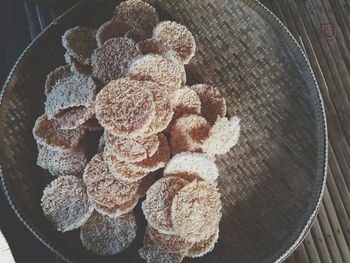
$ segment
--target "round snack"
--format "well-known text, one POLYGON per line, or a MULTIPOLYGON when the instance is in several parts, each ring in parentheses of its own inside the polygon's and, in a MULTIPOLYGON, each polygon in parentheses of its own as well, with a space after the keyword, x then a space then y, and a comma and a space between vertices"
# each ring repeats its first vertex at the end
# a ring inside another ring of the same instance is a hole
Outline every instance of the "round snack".
POLYGON ((119 37, 110 39, 103 43, 101 47, 97 48, 92 56, 92 65, 93 75, 103 83, 106 84, 112 80, 115 80, 125 76, 128 71, 130 62, 140 55, 140 53, 136 47, 135 42, 131 39, 124 37, 119 37))
POLYGON ((208 182, 212 183, 216 180, 219 175, 218 169, 213 159, 205 155, 206 154, 188 152, 184 152, 173 156, 167 164, 164 170, 164 176, 170 176, 174 174, 185 173, 196 175, 208 182))
POLYGON ((157 151, 159 144, 159 140, 157 135, 152 135, 148 137, 143 137, 129 138, 116 136, 110 133, 106 132, 105 135, 106 139, 106 143, 110 149, 114 152, 117 158, 122 161, 129 162, 134 162, 141 161, 153 155, 157 151))
POLYGON ((168 126, 171 120, 173 115, 172 104, 170 96, 166 87, 162 85, 157 83, 153 83, 153 85, 149 85, 151 93, 152 92, 155 105, 155 115, 147 130, 145 132, 145 136, 150 136, 162 131, 168 126))
POLYGON ((219 237, 219 228, 217 227, 214 234, 213 234, 207 239, 206 240, 194 243, 194 244, 188 251, 186 255, 188 257, 192 257, 192 258, 196 257, 200 257, 210 252, 214 249, 215 244, 217 241, 219 237))
POLYGON ((149 54, 156 54, 160 55, 164 54, 167 50, 166 49, 160 41, 152 38, 150 38, 141 41, 137 43, 137 47, 140 52, 144 55, 149 54))
POLYGON ((184 85, 186 84, 186 81, 187 79, 185 67, 180 57, 175 51, 171 50, 168 50, 162 54, 163 56, 164 57, 171 61, 176 67, 181 76, 182 80, 181 84, 184 85))
POLYGON ((145 2, 140 0, 129 0, 119 4, 116 8, 114 15, 115 20, 121 20, 126 22, 130 25, 135 28, 142 29, 147 31, 151 31, 155 25, 159 22, 159 18, 157 12, 152 6, 145 2))
POLYGON ((148 228, 148 232, 149 236, 155 244, 159 246, 160 249, 166 252, 186 255, 188 250, 193 246, 193 243, 179 236, 174 235, 170 234, 163 234, 159 232, 155 229, 149 226, 148 228))
POLYGON ((94 156, 87 165, 84 172, 83 177, 84 182, 87 188, 88 195, 90 196, 92 200, 101 205, 111 208, 116 205, 120 205, 130 201, 137 192, 138 191, 139 183, 125 183, 116 179, 110 172, 107 163, 103 158, 103 154, 99 153, 94 156))
POLYGON ((196 48, 195 40, 192 34, 185 26, 175 22, 167 21, 163 21, 156 26, 153 31, 153 38, 160 40, 167 49, 171 49, 177 52, 181 58, 182 62, 186 64, 189 63, 190 59, 194 56, 196 48))
POLYGON ((173 224, 173 229, 175 234, 185 237, 188 241, 197 242, 208 239, 217 228, 221 217, 221 204, 219 192, 209 183, 195 180, 195 181, 189 183, 178 192, 173 199, 171 210, 171 220, 173 224))
POLYGON ((67 176, 61 176, 53 181, 44 189, 42 198, 41 199, 41 205, 45 215, 54 225, 57 230, 63 232, 69 231, 77 228, 84 224, 88 219, 93 211, 93 207, 89 201, 87 196, 85 187, 81 179, 74 176, 69 175, 67 176))
POLYGON ((100 26, 96 34, 96 39, 98 47, 101 47, 107 40, 118 37, 122 37, 126 34, 125 33, 132 29, 132 27, 125 22, 123 21, 110 20, 100 26))
POLYGON ((140 180, 140 185, 137 193, 140 197, 144 197, 149 188, 153 185, 156 180, 156 173, 154 172, 152 172, 148 174, 140 180))
POLYGON ((173 233, 173 225, 171 217, 171 207, 174 197, 188 182, 178 177, 173 177, 169 176, 171 177, 162 178, 153 184, 148 190, 146 194, 146 198, 142 205, 142 209, 146 219, 148 221, 149 225, 156 229, 162 233, 171 234, 173 233))
POLYGON ((209 136, 204 142, 202 148, 204 152, 212 155, 219 154, 224 154, 228 152, 237 142, 239 137, 240 131, 240 121, 238 117, 234 117, 230 119, 225 117, 223 118, 218 118, 214 124, 209 131, 209 136))
POLYGON ((48 117, 52 118, 63 111, 69 109, 73 107, 83 106, 88 107, 93 105, 96 95, 97 91, 97 87, 93 79, 90 77, 81 74, 79 75, 73 75, 70 77, 63 79, 56 84, 47 95, 45 106, 45 111, 48 117))
POLYGON ((63 80, 72 76, 72 73, 69 66, 67 65, 65 66, 61 66, 57 68, 48 74, 46 79, 45 86, 45 95, 47 95, 58 82, 63 81, 63 80))
POLYGON ((184 256, 184 255, 172 253, 164 252, 166 251, 161 250, 149 236, 148 232, 148 228, 146 230, 143 243, 143 247, 138 251, 141 258, 143 258, 148 263, 179 263, 183 260, 184 256))
POLYGON ((134 183, 145 177, 147 174, 147 172, 136 168, 135 166, 131 165, 131 163, 127 163, 118 159, 112 150, 110 150, 107 146, 104 153, 104 157, 107 163, 108 163, 109 169, 112 175, 119 180, 129 183, 134 183))
POLYGON ((136 236, 137 225, 136 223, 134 214, 132 212, 116 218, 114 219, 107 216, 100 215, 99 213, 94 212, 86 223, 81 227, 80 238, 82 243, 85 248, 99 255, 113 255, 119 253, 128 248, 136 236))
POLYGON ((170 147, 173 155, 182 152, 190 151, 195 152, 202 152, 202 144, 208 137, 210 126, 208 122, 201 116, 192 114, 184 115, 177 119, 175 121, 171 129, 170 147))
POLYGON ((126 203, 120 205, 116 205, 113 207, 112 208, 100 205, 101 204, 94 203, 94 207, 96 211, 102 215, 104 215, 108 216, 112 218, 116 218, 124 214, 131 212, 137 204, 139 199, 139 196, 136 194, 131 200, 126 202, 126 203))
POLYGON ((64 151, 60 150, 55 150, 45 145, 38 144, 38 152, 37 165, 47 170, 54 176, 59 176, 68 174, 80 176, 82 174, 87 163, 87 157, 85 151, 82 147, 70 148, 64 151))
POLYGON ((187 86, 183 87, 183 88, 179 89, 175 92, 174 97, 173 109, 175 113, 179 117, 184 114, 200 114, 201 112, 201 102, 199 97, 195 91, 191 89, 187 86))
POLYGON ((110 132, 120 136, 136 137, 142 135, 152 121, 154 114, 154 103, 152 94, 148 88, 154 84, 150 82, 133 80, 124 78, 111 82, 103 88, 97 96, 95 105, 96 117, 102 126, 110 132))
POLYGON ((78 26, 66 31, 62 38, 62 44, 66 49, 68 54, 78 61, 80 63, 84 65, 89 65, 91 62, 91 56, 96 47, 97 47, 95 37, 96 29, 78 26))
POLYGON ((224 117, 226 114, 226 102, 224 97, 222 97, 219 91, 216 87, 210 85, 202 84, 197 84, 190 87, 196 92, 200 99, 201 103, 201 115, 205 118, 212 124, 216 121, 218 117, 224 117))
POLYGON ((151 33, 140 29, 132 29, 127 32, 126 31, 125 37, 131 38, 132 39, 137 43, 146 39, 150 38, 152 35, 151 33))
POLYGON ((182 74, 177 66, 173 62, 166 58, 160 55, 154 54, 149 54, 141 57, 135 60, 131 65, 129 70, 128 75, 131 79, 152 81, 160 83, 164 85, 164 88, 168 87, 169 92, 171 92, 179 88, 180 88, 182 80, 182 74))
POLYGON ((79 62, 71 56, 66 52, 64 56, 66 63, 70 65, 70 69, 72 73, 77 74, 87 75, 91 75, 92 71, 92 69, 91 65, 84 65, 79 62))
POLYGON ((57 122, 61 129, 75 129, 77 128, 84 123, 94 115, 94 109, 93 107, 89 107, 79 106, 81 107, 76 107, 69 109, 66 111, 62 112, 58 115, 55 117, 56 123, 57 122))
POLYGON ((83 137, 85 133, 84 129, 79 128, 71 130, 65 130, 61 129, 59 123, 54 119, 48 120, 47 115, 41 115, 36 121, 33 130, 33 135, 38 144, 46 145, 51 148, 56 150, 69 148, 76 147, 79 143, 83 137))
POLYGON ((134 168, 136 170, 140 170, 146 172, 150 172, 155 171, 165 166, 168 161, 169 161, 170 155, 170 151, 166 137, 161 133, 159 133, 158 136, 159 141, 159 145, 158 149, 155 154, 148 158, 139 162, 134 163, 130 163, 134 168))

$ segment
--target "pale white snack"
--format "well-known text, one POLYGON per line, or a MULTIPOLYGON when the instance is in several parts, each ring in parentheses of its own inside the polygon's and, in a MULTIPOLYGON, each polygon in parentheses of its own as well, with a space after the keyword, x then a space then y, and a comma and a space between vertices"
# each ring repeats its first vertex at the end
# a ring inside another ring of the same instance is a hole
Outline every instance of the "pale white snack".
POLYGON ((240 131, 240 119, 236 116, 230 119, 225 117, 223 118, 218 118, 214 124, 209 131, 209 135, 207 139, 203 142, 202 148, 204 152, 211 155, 222 154, 229 152, 232 147, 237 143, 239 137, 240 131))
POLYGON ((181 87, 182 77, 182 73, 178 66, 168 59, 160 55, 154 54, 148 54, 139 58, 132 62, 129 69, 127 76, 132 79, 139 80, 145 80, 150 81, 157 82, 164 85, 164 88, 168 87, 169 94, 170 93, 181 87))
POLYGON ((218 117, 224 117, 226 114, 226 102, 225 98, 221 95, 220 91, 215 87, 211 85, 203 84, 195 84, 197 85, 192 85, 191 88, 192 89, 196 92, 200 99, 201 103, 201 115, 205 118, 212 124, 216 121, 218 117))
POLYGON ((156 229, 162 233, 173 234, 173 226, 171 216, 171 208, 173 200, 176 194, 189 182, 181 178, 169 176, 170 177, 163 178, 154 183, 148 190, 146 194, 146 198, 142 205, 142 209, 146 219, 148 221, 149 225, 156 229))
POLYGON ((84 65, 89 65, 91 61, 91 56, 93 52, 97 46, 95 38, 96 29, 85 27, 77 26, 66 31, 62 38, 62 44, 66 49, 68 54, 78 61, 84 65))
POLYGON ((180 89, 176 90, 174 94, 173 104, 173 108, 176 117, 179 117, 184 114, 200 114, 201 112, 201 102, 199 97, 195 91, 187 86, 185 86, 180 89))
POLYGON ((155 8, 154 8, 146 2, 139 0, 129 0, 121 3, 116 7, 113 17, 117 20, 125 21, 130 25, 135 28, 142 29, 147 31, 151 31, 154 26, 159 22, 159 18, 155 8))
POLYGON ((87 163, 87 157, 85 149, 81 146, 73 148, 70 148, 64 151, 60 150, 55 150, 45 145, 38 144, 38 152, 37 165, 47 170, 54 176, 60 176, 68 174, 80 176, 82 174, 87 163))
POLYGON ((206 240, 194 243, 193 245, 188 251, 186 255, 186 257, 190 257, 194 258, 197 257, 201 257, 210 252, 214 249, 216 243, 219 237, 219 227, 217 227, 217 228, 213 234, 207 239, 206 240))
POLYGON ((185 26, 173 21, 162 21, 154 28, 153 33, 153 38, 160 40, 163 45, 168 49, 172 49, 178 53, 183 63, 187 64, 195 54, 196 46, 195 40, 192 34, 185 26))
POLYGON ((84 129, 79 128, 71 130, 67 130, 61 129, 60 125, 57 121, 53 119, 49 120, 46 115, 41 115, 36 121, 33 130, 33 135, 37 143, 41 145, 45 145, 55 150, 64 150, 69 148, 76 147, 83 138, 85 133, 84 129))
POLYGON ((58 67, 52 71, 48 74, 45 83, 45 95, 47 95, 56 84, 56 83, 72 76, 72 73, 69 65, 65 65, 67 66, 62 66, 58 67))
POLYGON ((194 180, 182 188, 173 198, 171 209, 171 219, 173 226, 174 234, 179 235, 194 243, 208 239, 217 228, 222 215, 221 212, 221 206, 220 195, 217 189, 210 183, 203 181, 194 180))
POLYGON ((94 212, 86 223, 81 227, 80 236, 81 241, 84 247, 89 250, 99 255, 113 255, 119 253, 128 248, 136 236, 137 225, 135 219, 133 212, 123 215, 114 219, 107 216, 100 215, 99 213, 94 212))
POLYGON ((42 198, 41 199, 41 204, 44 214, 54 225, 57 230, 63 232, 69 231, 77 228, 84 224, 88 219, 93 211, 93 207, 88 198, 85 187, 81 179, 70 175, 62 176, 54 180, 44 189, 42 198))
POLYGON ((213 158, 201 153, 185 152, 173 156, 167 164, 164 170, 164 176, 170 176, 173 174, 182 173, 186 173, 195 174, 202 178, 202 179, 211 183, 215 182, 219 175, 218 169, 213 159, 213 158))
POLYGON ((95 106, 95 111, 96 117, 102 126, 107 130, 117 136, 137 137, 142 135, 148 128, 154 116, 154 107, 155 107, 152 94, 148 87, 153 85, 152 82, 132 80, 126 78, 122 78, 111 82, 102 89, 97 96, 95 106))
POLYGON ((61 80, 56 83, 48 94, 45 103, 45 111, 48 117, 51 118, 60 113, 61 111, 69 109, 73 107, 77 107, 82 106, 89 107, 93 105, 97 92, 97 88, 96 84, 92 78, 81 74, 82 75, 73 75, 70 77, 61 80))

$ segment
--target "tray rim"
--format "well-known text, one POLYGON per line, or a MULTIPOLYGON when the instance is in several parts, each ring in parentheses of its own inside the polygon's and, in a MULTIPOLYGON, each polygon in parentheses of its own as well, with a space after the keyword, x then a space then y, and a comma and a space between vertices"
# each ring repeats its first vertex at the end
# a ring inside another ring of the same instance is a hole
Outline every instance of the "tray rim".
MULTIPOLYGON (((324 158, 321 189, 319 189, 318 196, 315 206, 307 221, 295 240, 292 241, 288 249, 280 251, 280 256, 274 259, 272 262, 279 263, 285 260, 301 244, 312 225, 315 219, 321 203, 326 184, 328 161, 328 134, 326 112, 320 89, 314 73, 308 58, 304 50, 299 43, 286 26, 274 13, 258 0, 239 0, 252 9, 251 5, 255 5, 259 7, 261 11, 274 20, 277 26, 285 33, 296 49, 292 51, 299 52, 306 65, 313 82, 316 93, 317 93, 318 103, 321 109, 323 131, 323 148, 324 158)), ((82 0, 64 12, 54 20, 43 30, 39 33, 23 51, 16 61, 8 75, 2 87, 0 95, 0 106, 3 106, 3 98, 7 90, 12 77, 18 65, 29 51, 44 34, 68 15, 72 14, 87 3, 93 4, 88 0, 82 0)), ((68 262, 74 262, 68 258, 55 248, 38 233, 26 217, 17 207, 7 186, 5 176, 0 163, 0 176, 1 186, 8 202, 18 218, 27 227, 30 232, 48 248, 62 259, 68 262)), ((105 0, 95 0, 93 2, 102 2, 105 0)), ((253 10, 261 16, 255 9, 253 10)), ((266 20, 263 16, 262 18, 266 20)))

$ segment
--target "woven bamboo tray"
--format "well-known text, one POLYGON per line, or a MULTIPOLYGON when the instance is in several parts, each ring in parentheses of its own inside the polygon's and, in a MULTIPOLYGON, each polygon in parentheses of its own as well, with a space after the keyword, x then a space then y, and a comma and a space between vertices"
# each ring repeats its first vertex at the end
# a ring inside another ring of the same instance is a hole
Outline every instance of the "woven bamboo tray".
MULTIPOLYGON (((226 98, 229 115, 238 115, 242 120, 242 130, 239 144, 228 154, 220 157, 217 161, 220 171, 219 186, 222 194, 223 216, 219 241, 213 252, 202 258, 194 260, 185 259, 186 262, 280 262, 296 248, 310 227, 318 208, 324 187, 327 158, 327 134, 324 110, 316 81, 302 50, 289 32, 273 14, 255 0, 228 1, 216 0, 180 0, 176 1, 156 0, 151 2, 165 19, 175 20, 186 25, 194 34, 198 47, 197 53, 188 68, 190 82, 210 83, 219 87, 226 98)), ((56 231, 43 215, 40 206, 40 200, 43 188, 52 178, 36 165, 37 150, 31 131, 35 120, 43 111, 45 77, 53 68, 64 64, 61 37, 65 30, 76 25, 97 26, 108 19, 118 1, 110 0, 83 1, 64 14, 48 27, 24 52, 14 67, 4 87, 0 107, 0 158, 2 183, 10 203, 22 222, 48 247, 64 259, 79 262, 142 262, 136 251, 141 247, 145 224, 139 205, 136 212, 138 219, 138 236, 128 250, 114 257, 98 257, 85 250, 80 244, 78 230, 64 235, 56 231)))

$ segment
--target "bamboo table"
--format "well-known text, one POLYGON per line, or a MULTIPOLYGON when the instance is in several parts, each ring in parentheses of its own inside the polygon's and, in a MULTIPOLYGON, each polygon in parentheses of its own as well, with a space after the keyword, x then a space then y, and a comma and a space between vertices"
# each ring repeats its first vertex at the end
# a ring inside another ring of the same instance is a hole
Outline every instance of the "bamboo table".
MULTIPOLYGON (((326 108, 329 134, 329 161, 327 185, 319 212, 312 228, 301 245, 286 261, 291 263, 318 262, 350 262, 350 171, 350 25, 350 0, 261 0, 264 4, 274 12, 287 26, 303 47, 311 63, 319 84, 326 108)), ((4 0, 0 5, 0 27, 2 39, 0 53, 0 83, 3 82, 10 68, 26 45, 57 16, 72 5, 72 0, 67 4, 51 5, 35 4, 33 0, 20 1, 4 0)), ((1 216, 0 225, 5 235, 8 239, 15 258, 17 262, 25 262, 28 258, 18 251, 23 251, 23 247, 27 247, 27 252, 31 252, 31 259, 37 258, 49 262, 55 257, 45 248, 41 247, 40 243, 20 224, 0 194, 1 212, 7 216, 1 216)), ((0 260, 4 256, 4 252, 0 249, 0 260)))

